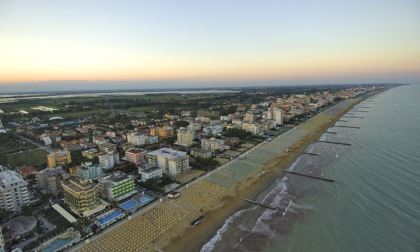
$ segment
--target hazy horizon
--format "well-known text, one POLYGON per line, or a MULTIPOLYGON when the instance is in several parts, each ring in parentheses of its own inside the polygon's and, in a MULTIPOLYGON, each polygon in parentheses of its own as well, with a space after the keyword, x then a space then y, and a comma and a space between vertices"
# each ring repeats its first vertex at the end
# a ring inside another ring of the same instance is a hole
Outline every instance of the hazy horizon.
POLYGON ((9 92, 51 90, 72 90, 130 88, 175 88, 217 86, 254 85, 296 85, 350 83, 420 83, 420 2, 415 0, 389 1, 374 0, 370 1, 277 1, 271 0, 260 2, 243 0, 223 1, 123 1, 106 3, 102 1, 70 1, 66 2, 46 0, 34 1, 6 1, 0 2, 0 92, 9 92))

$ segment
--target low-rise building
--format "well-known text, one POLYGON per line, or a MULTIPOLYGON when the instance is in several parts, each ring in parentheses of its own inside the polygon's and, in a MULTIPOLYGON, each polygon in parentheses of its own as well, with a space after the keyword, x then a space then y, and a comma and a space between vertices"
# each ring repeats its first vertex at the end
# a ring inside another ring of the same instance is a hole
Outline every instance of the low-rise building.
POLYGON ((99 150, 103 152, 105 151, 112 152, 110 151, 115 152, 117 151, 117 145, 112 143, 106 142, 102 142, 98 144, 99 150))
POLYGON ((201 145, 202 149, 207 150, 211 150, 209 151, 213 152, 217 150, 225 150, 225 144, 224 140, 212 138, 208 139, 202 139, 201 141, 201 145))
POLYGON ((139 167, 138 166, 138 171, 141 178, 141 181, 144 182, 149 179, 154 178, 158 178, 162 177, 162 168, 161 168, 157 166, 153 166, 149 164, 146 164, 139 167))
POLYGON ((96 149, 90 149, 82 151, 82 156, 83 156, 89 159, 93 159, 93 158, 97 157, 98 153, 98 150, 96 149))
POLYGON ((209 150, 207 150, 199 148, 191 148, 190 153, 190 155, 197 158, 197 157, 206 158, 211 158, 212 156, 212 152, 209 150))

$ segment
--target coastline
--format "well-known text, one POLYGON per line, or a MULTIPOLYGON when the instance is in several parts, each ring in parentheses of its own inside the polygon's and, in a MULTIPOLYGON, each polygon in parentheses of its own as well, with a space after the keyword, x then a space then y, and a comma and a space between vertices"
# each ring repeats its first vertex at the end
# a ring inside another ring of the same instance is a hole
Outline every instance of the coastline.
POLYGON ((250 204, 242 200, 241 197, 254 199, 272 185, 276 179, 284 176, 284 170, 301 154, 305 151, 306 147, 312 143, 317 141, 324 132, 335 124, 341 117, 364 99, 351 99, 352 104, 345 107, 338 113, 334 115, 329 115, 324 118, 319 118, 324 114, 320 114, 314 117, 309 121, 298 125, 309 129, 308 134, 296 143, 290 147, 291 152, 279 154, 259 167, 254 173, 246 178, 224 193, 203 210, 203 215, 207 218, 201 223, 192 229, 189 224, 189 215, 164 233, 152 243, 142 249, 146 251, 161 251, 160 247, 164 251, 199 251, 206 242, 212 238, 215 234, 223 225, 226 219, 238 211, 248 207, 250 204), (263 170, 268 170, 267 173, 259 177, 256 175, 263 170))

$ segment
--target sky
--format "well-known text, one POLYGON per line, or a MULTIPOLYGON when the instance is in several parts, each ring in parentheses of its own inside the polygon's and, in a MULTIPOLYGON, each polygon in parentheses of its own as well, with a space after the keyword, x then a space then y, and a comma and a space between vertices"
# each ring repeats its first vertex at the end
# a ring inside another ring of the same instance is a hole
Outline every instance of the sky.
POLYGON ((334 84, 347 83, 420 83, 420 0, 326 0, 322 1, 228 0, 154 0, 118 1, 74 0, 70 1, 44 0, 31 1, 21 0, 0 0, 0 92, 43 90, 145 88, 168 87, 194 87, 260 85, 334 84))

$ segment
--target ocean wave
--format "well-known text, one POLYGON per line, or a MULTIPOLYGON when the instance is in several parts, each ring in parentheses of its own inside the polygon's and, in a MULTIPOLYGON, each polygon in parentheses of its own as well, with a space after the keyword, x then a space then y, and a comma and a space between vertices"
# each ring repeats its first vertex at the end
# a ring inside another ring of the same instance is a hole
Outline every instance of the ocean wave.
POLYGON ((217 231, 216 235, 201 248, 200 252, 208 252, 212 251, 217 243, 222 239, 222 235, 228 230, 230 225, 238 218, 244 213, 253 209, 254 208, 247 208, 249 209, 244 209, 237 212, 224 221, 224 225, 217 231))

